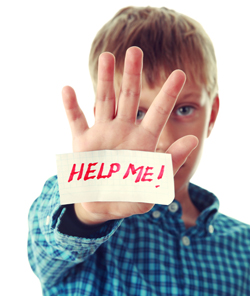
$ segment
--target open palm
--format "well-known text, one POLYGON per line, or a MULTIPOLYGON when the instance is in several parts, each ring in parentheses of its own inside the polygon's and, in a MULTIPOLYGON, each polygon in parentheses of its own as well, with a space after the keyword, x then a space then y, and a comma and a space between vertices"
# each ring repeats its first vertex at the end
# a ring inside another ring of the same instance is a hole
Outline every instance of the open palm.
MULTIPOLYGON (((142 70, 142 61, 143 53, 138 47, 132 47, 127 50, 124 65, 124 71, 119 99, 115 97, 114 81, 115 57, 110 53, 103 53, 99 59, 97 93, 96 97, 95 116, 95 124, 89 128, 83 112, 79 107, 74 90, 68 86, 64 87, 62 93, 64 105, 71 129, 73 141, 73 152, 78 152, 100 150, 106 149, 111 150, 115 149, 149 151, 154 152, 161 132, 169 117, 179 94, 185 82, 185 75, 180 69, 173 72, 163 86, 161 90, 154 100, 148 111, 140 124, 136 124, 136 119, 141 90, 142 70), (117 109, 116 102, 118 100, 117 109)), ((97 224, 102 223, 108 220, 122 218, 137 214, 142 214, 150 210, 154 204, 140 203, 118 202, 89 202, 75 205, 76 214, 81 221, 88 224, 97 224)), ((174 175, 198 143, 197 138, 190 135, 179 139, 170 146, 166 152, 172 154, 174 175)))

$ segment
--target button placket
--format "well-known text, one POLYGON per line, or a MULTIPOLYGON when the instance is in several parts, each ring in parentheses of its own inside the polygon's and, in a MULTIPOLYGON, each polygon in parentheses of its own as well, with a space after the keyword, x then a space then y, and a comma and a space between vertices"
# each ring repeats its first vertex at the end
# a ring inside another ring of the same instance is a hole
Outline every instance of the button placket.
POLYGON ((161 212, 157 210, 153 211, 152 214, 153 218, 157 219, 160 218, 161 214, 161 212))
POLYGON ((190 240, 188 236, 183 236, 182 238, 182 242, 184 246, 189 246, 190 244, 190 240))

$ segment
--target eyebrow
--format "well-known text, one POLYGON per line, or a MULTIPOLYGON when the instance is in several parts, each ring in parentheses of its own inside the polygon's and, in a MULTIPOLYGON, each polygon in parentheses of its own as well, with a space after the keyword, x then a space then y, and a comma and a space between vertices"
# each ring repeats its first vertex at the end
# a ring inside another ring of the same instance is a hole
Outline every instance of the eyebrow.
POLYGON ((196 99, 200 99, 202 95, 202 93, 198 92, 190 92, 192 93, 188 93, 182 96, 182 95, 180 92, 179 98, 184 99, 182 100, 186 100, 190 98, 191 97, 196 99))

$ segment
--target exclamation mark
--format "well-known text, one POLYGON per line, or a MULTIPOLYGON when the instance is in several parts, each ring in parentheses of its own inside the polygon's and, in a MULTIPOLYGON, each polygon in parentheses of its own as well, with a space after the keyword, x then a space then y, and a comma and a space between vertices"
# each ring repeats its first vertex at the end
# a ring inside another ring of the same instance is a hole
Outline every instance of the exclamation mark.
MULTIPOLYGON (((157 178, 157 179, 161 179, 162 178, 164 173, 165 165, 162 165, 160 172, 157 178)), ((157 188, 161 186, 159 185, 154 186, 157 188)))

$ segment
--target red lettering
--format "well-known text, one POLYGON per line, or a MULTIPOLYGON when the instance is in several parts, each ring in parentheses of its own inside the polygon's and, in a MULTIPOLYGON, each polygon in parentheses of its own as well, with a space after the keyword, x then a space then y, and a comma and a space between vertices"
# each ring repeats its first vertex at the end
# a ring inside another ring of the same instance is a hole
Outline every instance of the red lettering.
POLYGON ((107 177, 110 178, 111 177, 113 173, 115 173, 119 171, 121 166, 119 163, 113 163, 110 165, 110 169, 107 177), (116 170, 114 170, 114 166, 116 166, 116 170))
POLYGON ((147 166, 144 174, 143 175, 142 179, 140 180, 143 181, 149 181, 149 182, 153 180, 154 179, 146 179, 147 174, 148 175, 152 176, 154 174, 152 173, 148 173, 148 170, 152 170, 154 168, 152 167, 147 166))
POLYGON ((97 179, 106 178, 109 176, 107 175, 102 175, 103 171, 104 163, 102 163, 98 174, 97 177, 97 179))
POLYGON ((84 181, 85 181, 89 179, 93 179, 97 176, 89 176, 90 173, 93 173, 97 170, 91 170, 91 167, 96 165, 98 162, 94 163, 89 163, 88 166, 87 170, 84 177, 84 181))
POLYGON ((161 179, 163 176, 164 171, 165 167, 165 165, 162 165, 160 172, 157 178, 157 179, 161 179))
POLYGON ((144 167, 145 166, 141 166, 136 169, 135 169, 134 165, 130 163, 128 168, 124 176, 123 175, 123 179, 127 178, 129 174, 130 169, 133 175, 136 174, 137 171, 140 170, 135 181, 135 183, 139 182, 142 175, 142 174, 144 167))
POLYGON ((73 166, 69 177, 68 182, 71 182, 72 181, 75 174, 79 174, 77 178, 77 180, 80 180, 82 176, 83 173, 84 163, 82 163, 80 169, 81 170, 76 172, 76 164, 73 164, 73 166))

